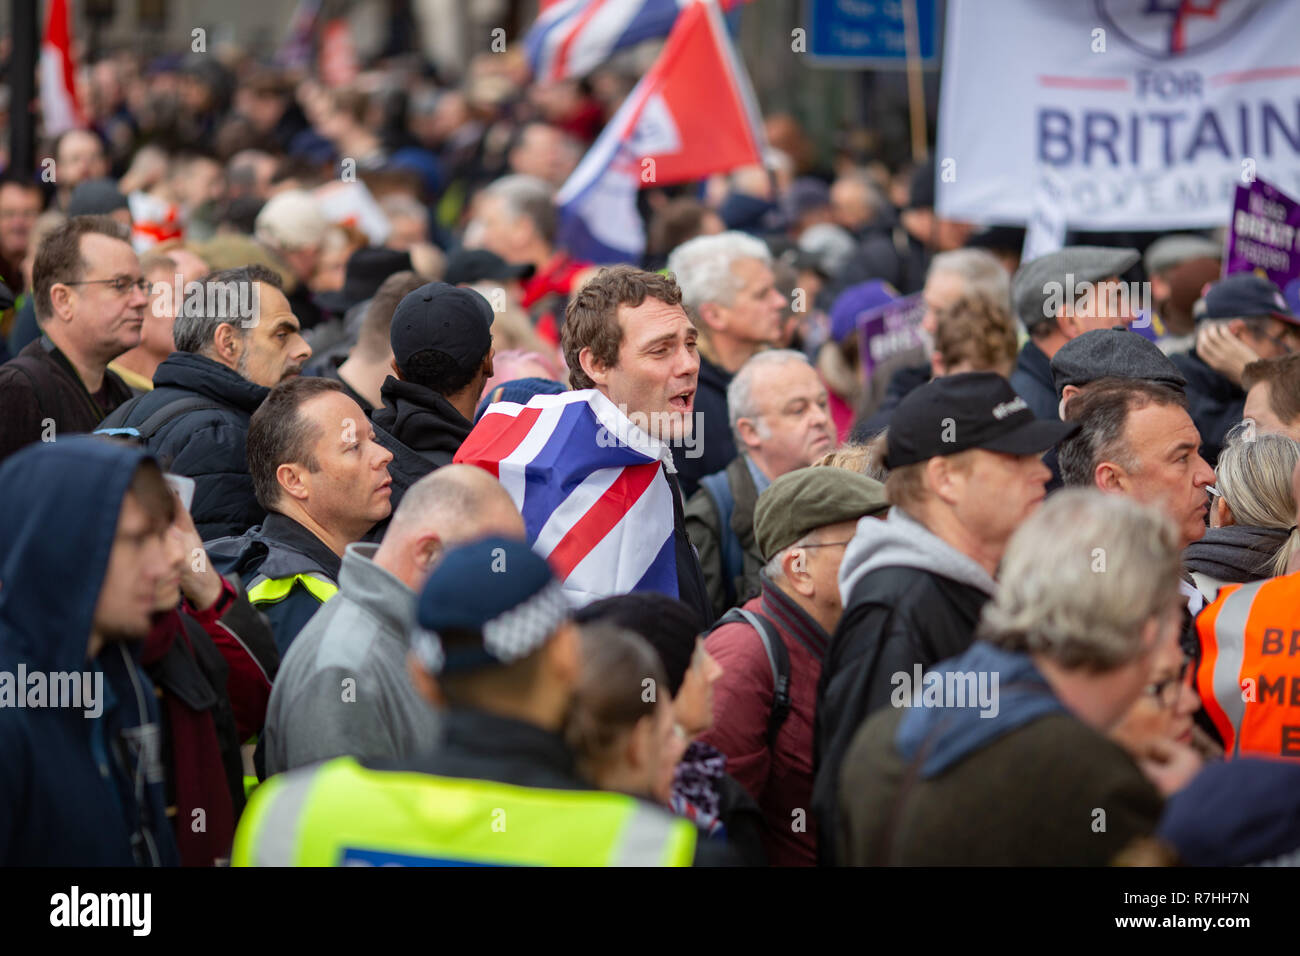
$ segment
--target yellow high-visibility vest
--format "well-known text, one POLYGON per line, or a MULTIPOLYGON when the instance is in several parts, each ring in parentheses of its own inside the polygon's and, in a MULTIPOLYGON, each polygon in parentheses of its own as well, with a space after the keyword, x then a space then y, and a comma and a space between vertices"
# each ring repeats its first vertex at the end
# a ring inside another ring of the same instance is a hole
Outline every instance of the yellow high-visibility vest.
POLYGON ((237 830, 232 857, 234 866, 329 866, 352 865, 441 866, 690 866, 697 832, 690 822, 624 795, 596 791, 545 789, 403 771, 372 770, 361 766, 354 758, 345 757, 269 779, 254 793, 237 830))
POLYGON ((319 601, 323 604, 335 595, 340 588, 332 582, 308 573, 301 573, 283 578, 265 578, 247 589, 247 598, 252 605, 258 605, 279 602, 288 596, 295 584, 300 584, 319 601))

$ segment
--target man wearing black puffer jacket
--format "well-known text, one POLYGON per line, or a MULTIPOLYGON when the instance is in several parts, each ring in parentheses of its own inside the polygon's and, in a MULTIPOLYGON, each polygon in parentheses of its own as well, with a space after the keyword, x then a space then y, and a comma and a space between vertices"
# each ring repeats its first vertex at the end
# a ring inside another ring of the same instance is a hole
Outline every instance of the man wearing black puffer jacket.
POLYGON ((246 439, 250 418, 274 385, 299 373, 312 352, 299 333, 299 324, 280 288, 279 278, 267 268, 254 265, 215 273, 179 292, 183 296, 172 332, 177 350, 154 371, 154 390, 128 402, 102 422, 97 433, 136 437, 173 472, 195 479, 196 487, 191 512, 198 532, 204 540, 239 534, 263 521, 266 512, 257 502, 246 460, 246 439))

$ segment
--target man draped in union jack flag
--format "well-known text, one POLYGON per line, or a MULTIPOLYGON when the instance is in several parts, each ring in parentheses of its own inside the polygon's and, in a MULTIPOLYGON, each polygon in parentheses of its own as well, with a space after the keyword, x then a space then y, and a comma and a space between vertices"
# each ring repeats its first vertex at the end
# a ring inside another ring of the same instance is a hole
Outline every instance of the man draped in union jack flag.
POLYGON ((574 605, 629 591, 653 591, 675 596, 698 609, 702 627, 714 618, 698 559, 685 533, 682 500, 670 449, 677 445, 698 453, 705 437, 694 428, 693 409, 699 366, 695 328, 682 307, 680 290, 672 277, 620 265, 603 270, 570 301, 561 339, 574 391, 534 397, 527 405, 505 402, 491 405, 455 455, 455 461, 476 465, 495 475, 520 507, 532 549, 548 559, 574 605))

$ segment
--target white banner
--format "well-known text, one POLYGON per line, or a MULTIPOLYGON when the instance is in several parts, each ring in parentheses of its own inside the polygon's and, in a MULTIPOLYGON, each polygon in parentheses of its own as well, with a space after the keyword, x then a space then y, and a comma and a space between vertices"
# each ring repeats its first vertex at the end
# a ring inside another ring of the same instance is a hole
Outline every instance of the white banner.
POLYGON ((1066 184, 1065 218, 1073 229, 1153 230, 1220 226, 1228 221, 1236 185, 1260 176, 1300 195, 1300 3, 1295 0, 1223 0, 1201 4, 1163 0, 949 0, 937 143, 937 208, 941 215, 976 222, 1025 223, 1031 218, 1039 169, 1050 166, 1066 184))

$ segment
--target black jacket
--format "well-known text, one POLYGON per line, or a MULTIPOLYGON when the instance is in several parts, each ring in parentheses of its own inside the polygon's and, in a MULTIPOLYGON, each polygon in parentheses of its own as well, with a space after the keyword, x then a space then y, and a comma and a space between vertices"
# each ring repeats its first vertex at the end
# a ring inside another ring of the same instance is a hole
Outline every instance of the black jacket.
POLYGON ((310 531, 289 517, 273 512, 267 515, 263 524, 247 530, 242 536, 223 538, 207 543, 206 550, 216 569, 225 576, 237 573, 246 584, 248 600, 267 617, 281 660, 298 633, 324 601, 300 580, 300 576, 309 576, 314 582, 323 582, 337 590, 341 559, 310 531), (265 596, 257 588, 268 581, 285 582, 284 593, 265 596))
POLYGON ((700 620, 708 627, 714 622, 715 616, 697 552, 686 531, 682 493, 678 476, 668 473, 666 467, 660 466, 671 487, 674 510, 674 547, 679 599, 696 609, 700 620))
POLYGON ((389 376, 380 387, 385 406, 373 412, 372 421, 407 447, 429 460, 431 470, 449 464, 473 426, 444 396, 426 387, 389 376))
POLYGON ((694 401, 694 425, 690 448, 684 443, 675 444, 672 450, 674 462, 683 494, 689 499, 698 489, 700 479, 725 468, 738 454, 730 428, 726 392, 733 375, 701 356, 696 395, 694 401))
POLYGON ((69 361, 48 338, 43 335, 25 346, 17 356, 0 367, 0 461, 27 445, 41 441, 54 441, 66 435, 89 432, 95 429, 105 417, 133 396, 129 387, 112 371, 105 370, 103 386, 98 396, 92 396, 69 361))
MULTIPOLYGON (((434 753, 413 758, 360 761, 363 765, 377 769, 431 774, 436 776, 492 781, 513 786, 565 790, 591 790, 590 786, 578 776, 573 755, 561 736, 532 724, 479 710, 453 709, 444 714, 444 740, 434 753)), ((694 865, 734 865, 737 861, 729 847, 709 842, 701 832, 697 840, 694 865)))
POLYGON ((1049 357, 1031 340, 1026 342, 1017 359, 1016 365, 1010 377, 1010 383, 1015 392, 1027 403, 1038 419, 1059 421, 1059 401, 1056 393, 1049 357))
POLYGON ((1186 388, 1190 415, 1200 434, 1202 457, 1213 467, 1228 431, 1243 419, 1245 399, 1244 391, 1213 369, 1201 359, 1193 348, 1189 353, 1174 353, 1170 359, 1187 381, 1186 388))
POLYGON ((200 536, 205 540, 240 534, 265 519, 265 512, 256 499, 246 457, 246 438, 251 417, 270 390, 247 380, 228 367, 198 354, 174 352, 154 372, 155 389, 126 403, 103 422, 100 429, 137 428, 166 405, 187 398, 207 398, 220 407, 184 411, 160 427, 144 444, 171 472, 193 478, 196 484, 191 513, 200 536))
POLYGON ((813 805, 819 821, 819 854, 826 863, 838 827, 836 798, 841 764, 856 731, 871 714, 889 704, 895 685, 891 675, 902 671, 910 676, 917 664, 924 668, 965 651, 972 642, 981 611, 989 596, 975 587, 913 567, 885 567, 863 576, 853 587, 824 662, 819 684, 814 732, 815 767, 813 805))

